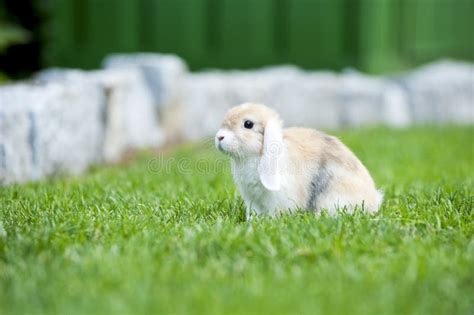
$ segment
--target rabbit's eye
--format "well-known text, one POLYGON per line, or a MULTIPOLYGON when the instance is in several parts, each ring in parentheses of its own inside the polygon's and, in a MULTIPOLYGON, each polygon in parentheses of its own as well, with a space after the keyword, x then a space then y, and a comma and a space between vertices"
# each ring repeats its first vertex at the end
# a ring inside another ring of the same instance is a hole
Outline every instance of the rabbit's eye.
POLYGON ((244 123, 244 127, 247 129, 253 129, 251 128, 255 125, 254 124, 252 121, 248 120, 247 119, 244 123))

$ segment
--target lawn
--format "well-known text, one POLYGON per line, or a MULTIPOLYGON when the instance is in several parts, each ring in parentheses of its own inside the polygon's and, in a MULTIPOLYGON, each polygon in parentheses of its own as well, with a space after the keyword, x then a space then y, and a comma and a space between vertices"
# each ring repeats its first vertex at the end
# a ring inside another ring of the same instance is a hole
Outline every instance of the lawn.
POLYGON ((336 132, 364 162, 385 194, 384 206, 377 215, 342 213, 335 217, 302 213, 274 218, 262 217, 244 223, 244 207, 231 179, 226 158, 215 151, 209 141, 161 153, 146 152, 120 165, 96 167, 83 176, 74 178, 60 177, 41 182, 0 188, 0 314, 345 314, 474 314, 474 156, 474 127, 418 127, 404 130, 379 128, 336 132))

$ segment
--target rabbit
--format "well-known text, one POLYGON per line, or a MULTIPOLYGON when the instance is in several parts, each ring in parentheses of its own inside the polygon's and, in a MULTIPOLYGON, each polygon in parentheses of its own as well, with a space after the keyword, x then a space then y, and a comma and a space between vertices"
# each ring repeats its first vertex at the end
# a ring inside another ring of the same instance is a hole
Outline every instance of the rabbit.
POLYGON ((350 212, 358 205, 368 212, 377 212, 382 202, 384 194, 376 189, 374 181, 366 168, 352 152, 337 138, 313 129, 295 127, 283 129, 283 123, 276 112, 263 104, 244 103, 229 110, 225 116, 221 126, 215 137, 216 148, 231 157, 231 167, 233 178, 246 206, 246 219, 249 220, 251 213, 275 215, 297 209, 304 209, 319 212, 324 209, 333 214, 344 208, 350 212))

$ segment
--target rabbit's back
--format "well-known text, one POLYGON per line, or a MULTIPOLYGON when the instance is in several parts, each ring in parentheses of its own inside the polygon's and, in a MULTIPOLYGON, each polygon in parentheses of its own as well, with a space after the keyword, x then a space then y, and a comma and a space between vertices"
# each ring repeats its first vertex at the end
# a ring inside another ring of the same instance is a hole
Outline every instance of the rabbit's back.
POLYGON ((337 138, 316 130, 305 128, 286 128, 284 132, 284 140, 287 148, 288 162, 291 166, 287 176, 295 178, 291 182, 297 182, 299 186, 297 197, 299 207, 302 208, 319 210, 324 208, 334 213, 337 208, 347 207, 350 211, 355 205, 364 205, 365 211, 377 211, 380 204, 382 197, 375 187, 375 183, 366 168, 348 147, 337 138))

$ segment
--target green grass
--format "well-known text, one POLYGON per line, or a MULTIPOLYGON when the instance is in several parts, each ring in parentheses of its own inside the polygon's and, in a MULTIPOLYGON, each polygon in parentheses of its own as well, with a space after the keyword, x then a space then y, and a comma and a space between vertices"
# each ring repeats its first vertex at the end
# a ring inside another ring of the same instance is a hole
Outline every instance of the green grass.
POLYGON ((98 167, 79 178, 57 178, 42 182, 1 188, 0 237, 0 314, 34 313, 57 314, 258 314, 474 314, 474 236, 473 192, 474 172, 473 127, 420 127, 406 130, 371 129, 342 131, 338 134, 357 154, 373 174, 378 185, 385 190, 385 200, 381 212, 373 216, 360 213, 330 217, 326 215, 299 214, 275 218, 259 218, 249 223, 243 222, 244 212, 242 201, 236 192, 224 157, 214 151, 210 144, 188 146, 166 154, 167 168, 160 169, 156 154, 146 153, 124 165, 98 167))

